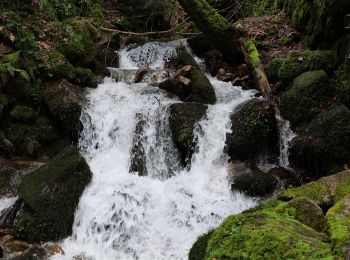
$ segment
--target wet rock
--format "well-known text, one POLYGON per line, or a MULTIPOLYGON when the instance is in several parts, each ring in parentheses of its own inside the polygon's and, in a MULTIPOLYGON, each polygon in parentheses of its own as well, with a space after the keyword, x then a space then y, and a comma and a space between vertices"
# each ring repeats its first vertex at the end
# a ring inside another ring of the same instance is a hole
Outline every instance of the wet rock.
POLYGON ((278 139, 278 135, 276 121, 273 107, 266 101, 258 99, 255 99, 248 101, 238 107, 231 115, 231 133, 228 133, 226 140, 227 152, 232 160, 249 160, 257 158, 260 155, 265 153, 276 154, 278 139))
POLYGON ((57 121, 58 124, 70 135, 72 139, 76 141, 82 128, 82 125, 80 121, 80 116, 82 107, 81 106, 85 99, 84 91, 80 88, 70 83, 65 80, 53 82, 46 86, 43 95, 45 101, 51 113, 57 121))
POLYGON ((15 168, 4 160, 0 158, 0 196, 13 197, 17 195, 17 190, 22 178, 23 178, 24 173, 18 169, 15 168))
POLYGON ((190 87, 182 83, 179 78, 171 78, 161 82, 158 86, 159 88, 171 93, 177 96, 183 101, 190 97, 190 87))
POLYGON ((193 132, 197 122, 206 115, 207 106, 199 103, 177 103, 170 105, 170 115, 169 120, 173 138, 175 144, 180 154, 181 160, 184 166, 190 162, 193 153, 196 145, 196 140, 194 140, 194 136, 193 132))
POLYGON ((1 214, 0 219, 0 228, 3 229, 12 229, 14 228, 14 224, 17 219, 18 213, 21 212, 21 211, 23 207, 23 201, 19 199, 11 207, 7 209, 1 214))
POLYGON ((138 118, 138 122, 137 122, 134 134, 133 143, 131 154, 131 163, 130 167, 129 172, 134 173, 136 173, 140 176, 146 176, 147 174, 146 159, 145 151, 143 146, 144 136, 144 127, 146 123, 145 119, 141 116, 143 115, 138 115, 137 118, 138 118))
POLYGON ((243 192, 250 196, 263 196, 268 195, 272 193, 276 187, 277 181, 274 177, 261 171, 256 165, 256 164, 252 162, 248 162, 244 163, 235 162, 230 164, 229 171, 229 177, 232 183, 231 188, 233 191, 238 190, 243 192))
POLYGON ((47 253, 44 248, 43 248, 39 246, 33 246, 31 247, 18 256, 13 257, 12 260, 43 260, 47 259, 48 256, 47 253))
POLYGON ((90 182, 92 174, 84 158, 80 155, 78 150, 72 146, 67 146, 54 158, 48 161, 45 165, 34 171, 24 177, 18 191, 19 197, 24 203, 24 209, 19 216, 16 222, 15 229, 16 237, 23 239, 30 242, 40 242, 57 240, 65 237, 71 234, 74 218, 74 214, 80 198, 87 184, 90 182))
POLYGON ((137 70, 134 81, 134 83, 138 83, 142 81, 142 80, 145 75, 146 74, 153 71, 153 69, 149 67, 145 67, 143 68, 139 68, 141 69, 137 70))
POLYGON ((186 99, 187 102, 196 102, 206 104, 214 104, 216 101, 215 90, 194 59, 185 49, 180 49, 176 58, 175 64, 176 68, 181 68, 187 65, 191 65, 192 68, 188 74, 186 74, 186 77, 191 80, 192 84, 190 86, 189 91, 189 95, 186 99))
POLYGON ((350 112, 348 108, 343 105, 335 105, 320 114, 305 127, 292 142, 290 150, 290 160, 291 166, 304 172, 304 175, 310 178, 318 178, 338 171, 343 169, 344 164, 349 163, 350 153, 350 112))
POLYGON ((294 127, 299 125, 305 122, 309 122, 314 116, 327 106, 335 92, 334 88, 330 82, 328 75, 323 70, 319 70, 305 73, 296 78, 290 88, 281 95, 280 104, 280 108, 283 115, 287 120, 289 120, 294 127))
POLYGON ((283 168, 279 167, 274 167, 276 168, 269 169, 267 173, 272 176, 276 178, 280 182, 284 185, 283 186, 287 188, 296 187, 300 185, 301 179, 300 175, 297 173, 288 169, 283 168))

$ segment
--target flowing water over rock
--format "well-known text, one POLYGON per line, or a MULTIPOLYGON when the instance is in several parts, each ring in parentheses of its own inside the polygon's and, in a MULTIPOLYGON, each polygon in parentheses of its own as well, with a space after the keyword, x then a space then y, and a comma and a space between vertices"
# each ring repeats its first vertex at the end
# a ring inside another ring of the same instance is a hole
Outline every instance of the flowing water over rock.
MULTIPOLYGON (((238 193, 232 194, 227 178, 228 158, 224 152, 226 134, 230 129, 229 115, 237 105, 253 97, 255 91, 244 91, 238 87, 210 78, 217 94, 217 104, 208 107, 207 116, 199 122, 194 134, 198 141, 196 151, 192 159, 190 169, 182 169, 179 163, 179 155, 172 141, 168 118, 168 105, 179 101, 161 90, 145 83, 131 84, 120 82, 116 83, 108 77, 97 89, 91 89, 81 117, 84 127, 80 141, 81 151, 87 160, 93 173, 92 183, 86 189, 81 199, 76 213, 72 236, 61 242, 65 255, 57 255, 53 259, 71 259, 75 256, 84 256, 88 259, 187 259, 188 251, 198 236, 221 223, 226 216, 243 211, 257 204, 255 200, 238 193), (146 122, 141 139, 144 147, 148 175, 140 177, 136 174, 129 173, 131 153, 135 129, 140 116, 146 122)), ((134 69, 140 66, 149 66, 155 69, 162 69, 164 64, 175 51, 176 44, 149 43, 140 48, 130 50, 126 49, 121 51, 121 69, 134 69)))

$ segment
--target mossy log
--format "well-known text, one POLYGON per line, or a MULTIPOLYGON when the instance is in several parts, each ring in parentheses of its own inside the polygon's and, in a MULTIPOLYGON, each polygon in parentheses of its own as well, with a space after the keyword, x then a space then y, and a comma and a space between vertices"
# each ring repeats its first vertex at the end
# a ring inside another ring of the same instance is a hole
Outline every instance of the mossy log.
POLYGON ((179 0, 179 2, 201 31, 205 34, 212 45, 222 52, 227 62, 232 64, 236 64, 242 61, 242 55, 239 48, 238 39, 238 32, 235 30, 230 22, 222 16, 214 9, 204 0, 179 0))
POLYGON ((265 94, 267 94, 271 93, 271 88, 269 83, 263 66, 260 59, 260 55, 253 41, 254 40, 249 40, 245 42, 241 40, 241 48, 242 52, 245 57, 246 60, 250 66, 252 68, 255 79, 258 85, 260 90, 265 94))

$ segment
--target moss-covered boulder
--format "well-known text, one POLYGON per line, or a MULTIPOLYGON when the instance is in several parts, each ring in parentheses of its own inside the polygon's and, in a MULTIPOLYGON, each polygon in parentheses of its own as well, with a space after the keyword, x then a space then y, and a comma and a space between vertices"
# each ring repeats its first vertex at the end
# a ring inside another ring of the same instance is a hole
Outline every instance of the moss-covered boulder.
POLYGON ((192 69, 187 76, 191 81, 191 85, 189 87, 189 95, 185 101, 192 102, 196 102, 206 104, 214 104, 216 101, 215 91, 213 87, 208 79, 202 71, 192 56, 182 47, 178 52, 177 58, 175 63, 176 67, 182 67, 186 65, 191 65, 192 69))
POLYGON ((274 259, 278 258, 285 259, 319 259, 332 256, 331 245, 325 242, 325 235, 314 230, 293 219, 279 215, 272 211, 266 211, 247 213, 227 218, 221 226, 214 231, 206 249, 206 259, 274 259))
POLYGON ((79 87, 75 85, 71 84, 65 80, 60 81, 52 82, 48 84, 45 88, 43 92, 43 96, 46 103, 51 113, 57 121, 61 128, 65 130, 69 134, 73 140, 77 140, 77 139, 82 128, 82 125, 80 121, 80 116, 82 107, 81 106, 85 99, 84 91, 79 87))
POLYGON ((190 161, 196 144, 196 140, 194 140, 194 134, 193 132, 196 125, 206 114, 207 106, 199 103, 176 103, 171 105, 170 106, 170 115, 169 119, 170 127, 172 134, 174 142, 180 154, 181 159, 183 166, 187 165, 190 161))
POLYGON ((279 58, 272 60, 268 67, 267 71, 270 82, 280 82, 286 85, 290 84, 295 78, 303 73, 308 71, 319 70, 323 70, 330 74, 336 68, 337 62, 335 55, 333 51, 311 51, 293 52, 285 58, 279 58))
POLYGON ((276 211, 281 214, 285 214, 291 217, 305 225, 313 228, 314 230, 322 232, 326 231, 327 227, 326 226, 326 220, 323 212, 320 206, 314 201, 309 198, 305 197, 298 197, 288 202, 283 204, 276 208, 276 211))
POLYGON ((271 200, 260 206, 237 215, 228 217, 220 226, 209 233, 205 234, 198 239, 189 252, 189 259, 299 259, 343 259, 349 242, 350 231, 349 227, 350 213, 349 209, 350 181, 350 171, 347 170, 301 187, 283 191, 277 198, 271 200))
POLYGON ((281 111, 284 117, 291 122, 292 126, 298 126, 303 123, 309 121, 330 103, 331 98, 335 93, 335 89, 328 76, 324 71, 320 70, 316 71, 313 71, 302 74, 293 81, 293 83, 288 90, 282 93, 280 100, 280 105, 281 111))
POLYGON ((79 153, 77 149, 72 146, 67 146, 54 158, 49 161, 43 166, 24 177, 18 191, 20 200, 21 198, 25 204, 24 210, 18 218, 15 228, 15 236, 31 242, 40 242, 57 240, 65 237, 71 234, 74 218, 74 214, 80 198, 86 186, 90 181, 92 175, 88 165, 79 153))
POLYGON ((348 108, 343 105, 334 105, 327 110, 321 113, 304 128, 292 142, 290 153, 290 161, 293 167, 300 170, 303 170, 305 175, 312 178, 315 178, 334 173, 342 169, 344 164, 350 163, 350 112, 348 108))
POLYGON ((268 174, 263 172, 259 169, 255 163, 251 162, 241 163, 237 162, 233 162, 230 166, 229 171, 229 176, 231 183, 232 181, 231 188, 234 191, 238 190, 245 193, 250 196, 263 196, 271 194, 275 189, 277 184, 277 180, 272 176, 268 174))
POLYGON ((273 108, 266 100, 254 99, 249 101, 248 101, 238 107, 232 114, 230 118, 231 120, 231 132, 227 134, 226 143, 228 156, 229 155, 232 160, 248 160, 257 158, 257 156, 267 152, 275 152, 277 147, 278 139, 278 135, 276 121, 273 108))
MULTIPOLYGON (((334 250, 336 254, 341 255, 345 251, 343 246, 350 247, 350 195, 348 195, 339 201, 327 212, 326 217, 329 224, 329 233, 334 245, 334 250)), ((346 250, 349 252, 349 249, 346 250)))

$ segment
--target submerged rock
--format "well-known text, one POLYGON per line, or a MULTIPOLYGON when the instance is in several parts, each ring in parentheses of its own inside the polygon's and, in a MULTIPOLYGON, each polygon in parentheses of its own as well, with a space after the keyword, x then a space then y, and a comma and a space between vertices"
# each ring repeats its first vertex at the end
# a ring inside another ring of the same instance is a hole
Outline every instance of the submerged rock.
POLYGON ((85 99, 84 91, 79 87, 70 83, 65 80, 49 83, 44 90, 43 95, 45 101, 51 113, 57 121, 58 124, 70 135, 72 139, 76 141, 82 128, 82 125, 80 121, 81 110, 82 108, 81 106, 85 99))
POLYGON ((145 151, 143 145, 144 125, 145 127, 146 122, 144 118, 142 118, 142 115, 138 115, 138 122, 137 122, 134 134, 133 140, 133 144, 131 152, 131 157, 130 159, 131 163, 130 167, 129 172, 133 173, 137 173, 140 176, 146 176, 147 174, 146 159, 145 151))
POLYGON ((262 255, 264 259, 297 259, 301 258, 314 259, 341 259, 345 256, 350 236, 349 221, 350 171, 347 170, 301 187, 283 191, 277 198, 271 200, 260 206, 237 215, 228 217, 218 228, 200 237, 190 250, 189 255, 189 260, 200 259, 260 259, 262 255))
POLYGON ((348 108, 343 105, 335 105, 320 114, 305 127, 292 142, 290 150, 290 160, 292 167, 304 171, 305 176, 313 178, 321 177, 333 173, 342 169, 344 165, 350 162, 350 112, 348 108))
POLYGON ((185 165, 190 161, 196 145, 196 140, 194 140, 194 136, 193 132, 196 125, 206 114, 207 106, 199 103, 176 103, 171 105, 170 106, 170 115, 169 119, 170 125, 174 142, 180 154, 182 164, 185 165))
POLYGON ((238 190, 243 192, 250 196, 263 196, 268 195, 272 193, 276 187, 277 181, 274 177, 268 174, 263 172, 257 167, 255 163, 251 162, 243 163, 233 162, 235 163, 231 163, 229 170, 229 177, 232 183, 231 188, 233 190, 238 190))
POLYGON ((231 133, 228 133, 226 140, 227 152, 232 160, 247 160, 254 159, 258 156, 267 152, 275 152, 277 148, 278 138, 277 126, 273 108, 267 101, 257 99, 253 99, 244 103, 237 108, 238 109, 231 114, 231 133))
POLYGON ((280 104, 281 111, 284 117, 285 118, 290 121, 293 126, 297 126, 305 122, 309 121, 323 109, 327 106, 335 92, 334 86, 332 85, 328 76, 323 70, 319 70, 305 73, 296 78, 290 88, 281 95, 280 104))
POLYGON ((24 177, 19 188, 19 198, 23 200, 24 204, 24 210, 19 216, 15 226, 15 236, 30 242, 38 242, 51 241, 61 239, 71 234, 75 211, 79 201, 80 197, 86 186, 90 182, 92 174, 86 162, 77 149, 72 146, 67 146, 54 158, 49 161, 43 166, 24 177))

